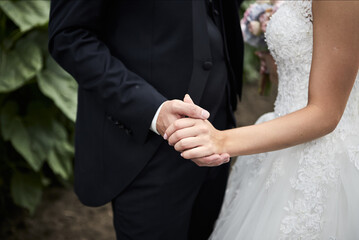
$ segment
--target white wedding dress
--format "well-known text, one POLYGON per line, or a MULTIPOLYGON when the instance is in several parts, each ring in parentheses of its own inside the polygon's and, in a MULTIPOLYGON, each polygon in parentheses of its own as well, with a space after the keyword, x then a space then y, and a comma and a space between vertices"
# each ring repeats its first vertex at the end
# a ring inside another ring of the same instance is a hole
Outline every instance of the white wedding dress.
MULTIPOLYGON (((225 198, 221 213, 210 239, 215 240, 275 240, 279 239, 298 240, 312 240, 317 239, 334 240, 359 240, 359 76, 358 74, 343 116, 335 131, 319 139, 283 150, 261 154, 239 157, 233 167, 229 180, 225 198)), ((309 76, 311 65, 313 40, 311 0, 298 0, 296 1, 286 1, 272 17, 267 28, 266 39, 270 50, 277 64, 279 79, 278 94, 275 104, 274 112, 263 115, 257 122, 267 121, 305 107, 307 102, 309 76)))

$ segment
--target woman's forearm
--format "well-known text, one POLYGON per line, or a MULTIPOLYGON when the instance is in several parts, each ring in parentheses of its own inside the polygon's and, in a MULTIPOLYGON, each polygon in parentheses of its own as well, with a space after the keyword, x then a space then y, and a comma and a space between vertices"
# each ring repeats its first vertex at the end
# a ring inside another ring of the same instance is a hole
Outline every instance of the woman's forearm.
MULTIPOLYGON (((191 119, 181 119, 177 121, 166 130, 169 142, 186 159, 194 159, 203 165, 214 166, 221 164, 216 161, 220 153, 228 153, 232 156, 251 154, 277 150, 313 140, 329 133, 335 129, 344 111, 358 73, 359 57, 358 33, 357 28, 359 22, 358 13, 359 5, 357 1, 347 1, 343 2, 333 1, 313 1, 313 49, 308 91, 308 106, 295 112, 268 122, 252 126, 223 131, 218 131, 207 121, 191 119)), ((292 79, 282 79, 287 82, 292 79)))
POLYGON ((287 115, 261 124, 222 131, 221 134, 223 139, 222 146, 222 151, 234 156, 245 155, 271 151, 282 149, 316 139, 329 133, 334 130, 340 118, 340 116, 330 115, 319 107, 312 105, 308 105, 307 107, 287 115))

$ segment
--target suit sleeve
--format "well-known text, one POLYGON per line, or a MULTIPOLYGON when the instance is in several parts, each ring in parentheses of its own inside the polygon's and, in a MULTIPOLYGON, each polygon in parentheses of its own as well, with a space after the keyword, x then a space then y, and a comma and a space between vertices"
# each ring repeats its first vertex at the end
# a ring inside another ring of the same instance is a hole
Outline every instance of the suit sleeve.
POLYGON ((97 96, 102 101, 106 114, 119 121, 132 131, 132 135, 137 141, 141 143, 145 142, 153 118, 158 108, 166 99, 158 91, 142 78, 135 73, 130 71, 120 60, 112 55, 108 48, 99 38, 103 21, 103 15, 105 14, 106 0, 78 0, 74 1, 68 0, 52 0, 51 4, 49 28, 49 50, 54 59, 68 72, 74 77, 82 90, 90 91, 97 96))

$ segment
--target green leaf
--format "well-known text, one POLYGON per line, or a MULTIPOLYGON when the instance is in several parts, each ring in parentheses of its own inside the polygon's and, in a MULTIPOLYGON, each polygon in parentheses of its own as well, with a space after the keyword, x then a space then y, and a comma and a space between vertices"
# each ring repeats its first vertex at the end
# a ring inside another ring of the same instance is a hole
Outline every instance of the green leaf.
POLYGON ((41 180, 42 184, 44 187, 48 187, 51 183, 51 179, 47 177, 42 174, 41 176, 41 180))
POLYGON ((11 101, 9 102, 7 102, 1 110, 0 121, 1 132, 4 140, 7 141, 9 141, 14 130, 16 126, 13 122, 17 116, 18 109, 18 105, 15 102, 11 101))
POLYGON ((38 46, 41 50, 43 54, 44 55, 48 54, 48 33, 47 29, 37 29, 27 33, 26 37, 27 39, 27 40, 32 42, 38 45, 38 46))
POLYGON ((70 176, 71 172, 71 167, 68 166, 67 162, 69 162, 68 159, 64 159, 60 154, 56 153, 58 152, 54 149, 53 148, 49 155, 48 159, 48 163, 50 167, 53 171, 55 173, 62 177, 63 179, 68 180, 70 176))
POLYGON ((37 44, 26 38, 19 40, 16 45, 14 49, 9 52, 0 51, 0 92, 7 92, 12 91, 20 87, 27 81, 34 77, 36 74, 43 66, 41 49, 37 44))
POLYGON ((50 107, 43 103, 34 101, 29 104, 28 110, 28 114, 25 119, 27 129, 32 140, 31 145, 32 150, 37 159, 41 159, 42 162, 46 160, 54 173, 67 180, 72 176, 72 160, 74 152, 68 141, 68 135, 65 127, 55 119, 57 109, 54 106, 50 107))
POLYGON ((256 53, 257 49, 247 44, 245 44, 244 64, 243 68, 244 66, 243 72, 245 73, 243 74, 245 82, 258 82, 260 78, 260 72, 259 74, 260 65, 259 58, 255 55, 255 51, 256 53))
POLYGON ((1 114, 0 118, 1 124, 1 130, 4 140, 10 141, 15 149, 28 163, 34 171, 39 171, 46 159, 48 161, 50 166, 54 172, 65 179, 69 179, 72 173, 72 160, 74 152, 73 147, 70 145, 66 128, 61 123, 56 120, 56 114, 58 110, 52 105, 49 106, 43 102, 37 101, 33 101, 29 103, 27 110, 27 115, 22 120, 17 114, 18 105, 14 102, 8 102, 1 110, 1 114))
POLYGON ((2 104, 2 103, 6 97, 6 94, 1 94, 0 92, 0 108, 2 104))
POLYGON ((17 1, 0 1, 0 7, 11 20, 19 27, 22 32, 29 30, 37 26, 43 25, 47 23, 49 18, 50 1, 37 1, 19 0, 17 1))
POLYGON ((40 202, 42 194, 42 190, 41 175, 34 173, 27 174, 23 174, 19 172, 15 172, 11 180, 11 195, 13 199, 16 204, 29 210, 32 215, 40 202))
POLYGON ((32 148, 33 140, 30 136, 21 118, 17 114, 17 104, 14 102, 7 102, 1 110, 1 116, 0 121, 3 138, 7 141, 11 141, 12 145, 21 156, 26 160, 33 170, 38 171, 41 167, 44 160, 35 155, 32 148))
POLYGON ((16 149, 35 171, 39 171, 44 161, 44 160, 35 154, 32 148, 33 141, 20 118, 16 118, 14 122, 14 125, 16 125, 16 129, 13 133, 11 137, 11 142, 15 149, 16 149))
POLYGON ((24 119, 25 125, 31 139, 31 147, 32 151, 36 158, 41 160, 43 163, 51 151, 55 144, 55 136, 52 125, 52 122, 55 121, 55 106, 49 106, 39 101, 34 101, 29 103, 26 116, 24 119))
POLYGON ((77 101, 77 84, 71 76, 66 72, 49 56, 46 62, 46 68, 42 71, 37 74, 38 82, 40 89, 43 93, 46 96, 53 100, 56 105, 68 118, 74 122, 76 117, 77 101))
POLYGON ((53 148, 48 157, 48 163, 53 172, 57 174, 63 178, 63 179, 68 180, 72 175, 73 169, 72 165, 72 161, 74 153, 74 150, 67 140, 67 134, 64 128, 59 122, 53 121, 54 131, 59 135, 54 139, 56 139, 55 148, 53 148))
POLYGON ((67 140, 68 136, 65 128, 62 124, 57 121, 53 121, 52 123, 52 127, 54 134, 54 138, 62 142, 63 141, 67 142, 67 140))

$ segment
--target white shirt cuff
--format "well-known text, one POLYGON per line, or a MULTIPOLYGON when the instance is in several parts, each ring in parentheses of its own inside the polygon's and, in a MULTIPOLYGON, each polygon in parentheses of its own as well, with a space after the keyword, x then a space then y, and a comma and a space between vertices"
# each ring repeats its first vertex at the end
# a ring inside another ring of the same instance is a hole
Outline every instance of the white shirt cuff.
POLYGON ((157 130, 156 125, 158 117, 159 114, 162 107, 164 103, 162 103, 157 110, 155 114, 151 124, 150 129, 151 130, 157 134, 160 135, 157 130))

